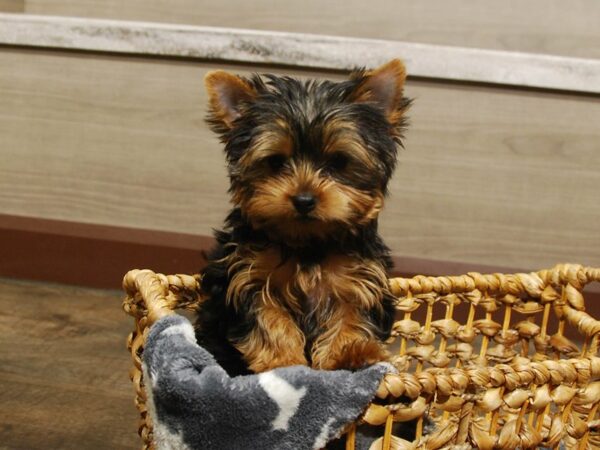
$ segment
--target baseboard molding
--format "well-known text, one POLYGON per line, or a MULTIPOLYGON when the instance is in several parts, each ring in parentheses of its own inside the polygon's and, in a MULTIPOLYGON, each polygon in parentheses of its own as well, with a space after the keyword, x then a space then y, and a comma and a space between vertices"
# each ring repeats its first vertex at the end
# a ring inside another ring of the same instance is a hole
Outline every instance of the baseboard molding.
POLYGON ((136 268, 149 268, 162 273, 195 273, 205 264, 201 253, 213 244, 212 238, 174 233, 52 220, 0 215, 0 247, 4 256, 0 259, 0 276, 61 283, 108 289, 120 289, 122 277, 128 270, 136 268))
MULTIPOLYGON (((203 254, 215 245, 213 237, 179 233, 35 218, 0 214, 0 246, 3 250, 0 260, 0 276, 85 286, 106 289, 119 289, 123 275, 129 270, 136 268, 149 268, 160 273, 195 273, 205 265, 203 254)), ((469 272, 492 273, 505 273, 526 272, 542 268, 525 268, 503 267, 451 261, 443 261, 394 255, 394 276, 410 277, 418 274, 427 275, 456 275, 469 272)), ((600 313, 600 286, 591 285, 588 289, 594 301, 588 301, 589 305, 597 304, 600 313)))

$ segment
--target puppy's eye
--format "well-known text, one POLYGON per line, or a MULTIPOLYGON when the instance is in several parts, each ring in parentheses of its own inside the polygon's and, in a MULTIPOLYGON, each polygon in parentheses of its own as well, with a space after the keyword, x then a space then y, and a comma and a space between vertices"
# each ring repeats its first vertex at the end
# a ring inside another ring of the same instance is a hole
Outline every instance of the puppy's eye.
POLYGON ((278 171, 282 169, 286 162, 286 157, 282 155, 279 155, 275 154, 277 155, 272 155, 266 158, 265 160, 271 170, 276 171, 278 171))
POLYGON ((346 168, 349 162, 349 160, 347 156, 342 153, 338 152, 334 154, 333 154, 331 158, 329 159, 328 164, 329 167, 334 170, 342 170, 346 168))

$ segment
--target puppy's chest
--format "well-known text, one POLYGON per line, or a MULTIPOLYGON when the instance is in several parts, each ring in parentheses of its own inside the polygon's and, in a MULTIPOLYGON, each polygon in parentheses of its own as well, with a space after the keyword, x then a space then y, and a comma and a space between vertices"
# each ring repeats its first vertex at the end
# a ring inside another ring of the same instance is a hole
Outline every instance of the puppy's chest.
MULTIPOLYGON (((321 261, 305 262, 294 256, 290 256, 273 266, 264 266, 263 279, 269 283, 269 289, 282 301, 293 307, 298 307, 307 312, 311 311, 331 299, 332 295, 335 296, 336 286, 346 269, 343 264, 340 257, 330 256, 321 261)), ((346 265, 351 263, 347 260, 346 265)))
POLYGON ((253 254, 247 267, 251 272, 250 278, 252 283, 263 292, 267 292, 271 298, 283 304, 299 313, 308 314, 326 309, 331 302, 342 301, 350 301, 354 298, 370 295, 369 290, 385 281, 385 272, 376 262, 368 262, 353 256, 338 254, 328 255, 318 261, 307 261, 293 255, 283 257, 277 249, 268 249, 253 254))

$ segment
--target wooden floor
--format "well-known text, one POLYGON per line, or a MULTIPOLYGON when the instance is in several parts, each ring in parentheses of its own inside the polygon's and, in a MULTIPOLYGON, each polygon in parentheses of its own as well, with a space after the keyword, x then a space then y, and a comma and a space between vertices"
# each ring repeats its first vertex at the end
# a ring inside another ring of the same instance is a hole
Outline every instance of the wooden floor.
POLYGON ((44 284, 0 279, 0 449, 105 449, 140 448, 136 431, 137 414, 133 401, 133 389, 128 377, 130 359, 125 346, 126 337, 132 326, 132 320, 121 310, 121 293, 113 291, 102 291, 59 285, 44 284))

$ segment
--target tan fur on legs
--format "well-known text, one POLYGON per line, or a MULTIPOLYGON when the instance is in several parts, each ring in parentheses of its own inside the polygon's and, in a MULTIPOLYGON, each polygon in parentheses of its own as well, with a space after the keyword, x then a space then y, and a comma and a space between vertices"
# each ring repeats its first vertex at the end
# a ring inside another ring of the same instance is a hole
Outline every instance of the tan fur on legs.
POLYGON ((307 365, 307 361, 304 355, 305 337, 291 317, 279 304, 269 302, 256 310, 256 325, 241 343, 237 344, 236 348, 244 355, 244 359, 248 362, 250 370, 257 372, 262 372, 279 367, 294 365, 307 365))
POLYGON ((343 368, 348 369, 360 368, 367 365, 386 360, 389 356, 383 345, 373 334, 364 318, 349 304, 339 304, 335 310, 322 325, 325 330, 314 343, 312 350, 312 365, 316 368, 330 370, 343 368))

